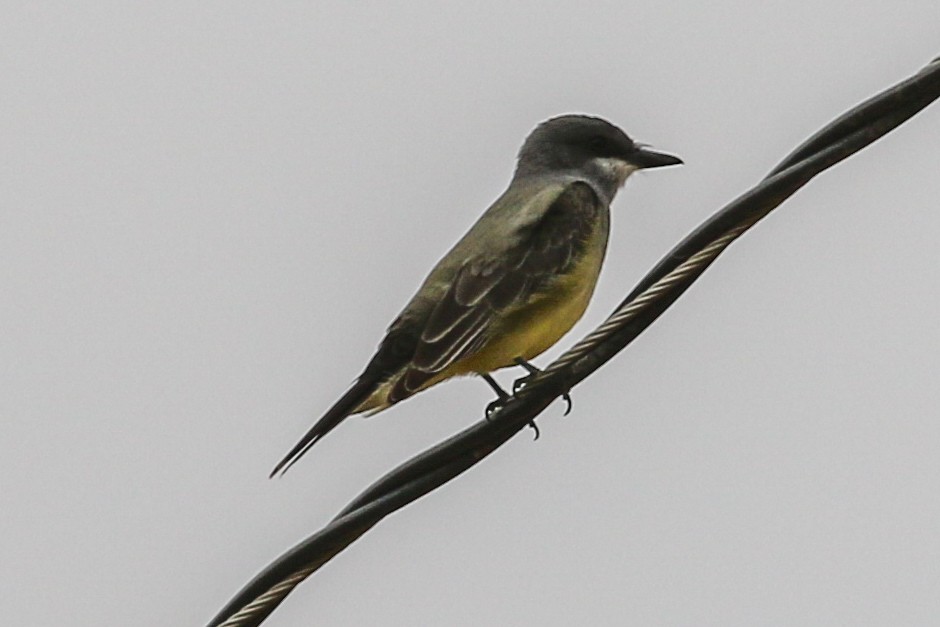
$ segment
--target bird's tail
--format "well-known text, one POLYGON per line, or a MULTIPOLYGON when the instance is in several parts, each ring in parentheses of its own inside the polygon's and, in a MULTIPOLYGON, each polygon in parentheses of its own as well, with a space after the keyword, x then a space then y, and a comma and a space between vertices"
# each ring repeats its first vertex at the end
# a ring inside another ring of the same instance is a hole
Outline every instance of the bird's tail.
POLYGON ((323 437, 337 426, 347 417, 356 412, 357 408, 375 391, 377 383, 373 378, 362 375, 353 385, 310 429, 282 460, 275 466, 269 476, 271 478, 278 474, 282 475, 316 443, 323 437))

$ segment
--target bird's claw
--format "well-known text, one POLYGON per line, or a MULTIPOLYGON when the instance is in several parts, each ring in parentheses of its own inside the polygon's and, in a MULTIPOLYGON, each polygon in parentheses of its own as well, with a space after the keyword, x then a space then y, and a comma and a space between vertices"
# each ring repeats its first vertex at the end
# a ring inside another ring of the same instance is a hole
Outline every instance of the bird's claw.
POLYGON ((540 437, 540 433, 539 429, 534 420, 533 420, 528 423, 528 427, 532 428, 533 429, 535 433, 533 441, 537 441, 540 437))
POLYGON ((571 413, 573 405, 570 393, 564 392, 561 397, 566 403, 566 408, 563 416, 567 416, 571 413))

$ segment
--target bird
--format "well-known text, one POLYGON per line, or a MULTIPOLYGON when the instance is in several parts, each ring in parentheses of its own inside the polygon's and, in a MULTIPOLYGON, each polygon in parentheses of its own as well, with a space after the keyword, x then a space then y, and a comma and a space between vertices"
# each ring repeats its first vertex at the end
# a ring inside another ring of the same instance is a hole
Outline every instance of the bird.
POLYGON ((524 139, 509 186, 435 266, 388 329, 373 357, 348 390, 322 416, 275 467, 269 476, 285 472, 311 448, 351 414, 375 414, 444 380, 461 375, 481 375, 502 400, 508 396, 489 374, 494 371, 519 364, 536 371, 528 362, 555 344, 582 316, 593 293, 606 251, 610 227, 610 204, 629 176, 638 170, 683 164, 681 159, 632 140, 624 131, 600 117, 565 113, 542 122, 524 139))

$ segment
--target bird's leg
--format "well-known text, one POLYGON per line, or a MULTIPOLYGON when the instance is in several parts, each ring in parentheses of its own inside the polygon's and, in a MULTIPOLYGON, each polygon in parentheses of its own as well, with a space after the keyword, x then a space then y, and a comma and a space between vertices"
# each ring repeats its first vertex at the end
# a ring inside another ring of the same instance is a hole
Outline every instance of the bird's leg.
POLYGON ((513 392, 515 393, 523 389, 530 380, 533 377, 541 372, 541 370, 523 358, 521 357, 517 357, 513 360, 517 365, 525 369, 529 374, 514 381, 513 384, 513 392))
POLYGON ((490 374, 481 374, 482 377, 497 395, 497 399, 488 404, 485 410, 485 416, 486 420, 490 420, 492 415, 499 409, 502 407, 505 402, 510 396, 495 380, 490 374))
MULTIPOLYGON (((523 389, 530 378, 535 376, 542 371, 520 356, 514 359, 515 363, 528 371, 529 375, 516 380, 513 383, 513 393, 516 393, 523 389)), ((535 435, 534 439, 537 440, 539 436, 539 431, 534 419, 528 425, 535 431, 535 435)))
MULTIPOLYGON (((482 378, 487 382, 497 395, 499 397, 487 405, 485 412, 485 416, 486 420, 491 420, 492 415, 504 405, 505 401, 511 396, 488 374, 481 374, 482 378)), ((538 428, 533 420, 527 424, 535 431, 535 439, 537 440, 540 434, 538 428)))
MULTIPOLYGON (((516 380, 513 384, 513 393, 516 393, 523 389, 532 378, 543 371, 521 357, 517 357, 514 361, 518 365, 527 370, 529 374, 526 376, 516 380)), ((563 399, 566 403, 566 409, 563 415, 567 416, 572 411, 572 399, 567 391, 562 394, 563 399)))

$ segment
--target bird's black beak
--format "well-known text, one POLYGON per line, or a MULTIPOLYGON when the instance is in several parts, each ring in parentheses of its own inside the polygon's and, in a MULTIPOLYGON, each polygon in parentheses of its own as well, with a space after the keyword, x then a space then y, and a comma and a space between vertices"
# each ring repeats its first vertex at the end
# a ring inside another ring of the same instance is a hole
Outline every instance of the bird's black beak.
POLYGON ((649 148, 642 146, 637 146, 633 152, 629 155, 629 162, 641 169, 655 168, 683 164, 682 160, 675 156, 655 151, 649 148))

